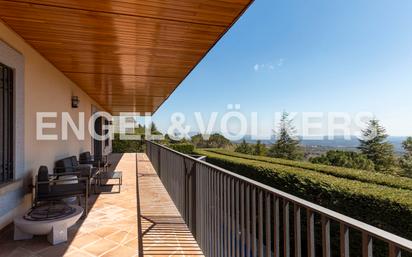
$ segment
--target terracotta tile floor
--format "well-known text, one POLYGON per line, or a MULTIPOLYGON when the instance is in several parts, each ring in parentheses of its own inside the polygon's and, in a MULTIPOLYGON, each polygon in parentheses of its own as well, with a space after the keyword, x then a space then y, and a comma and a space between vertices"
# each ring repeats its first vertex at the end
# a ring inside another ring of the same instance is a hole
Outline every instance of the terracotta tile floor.
POLYGON ((139 233, 142 238, 144 256, 204 256, 183 221, 180 215, 153 169, 145 154, 112 154, 111 159, 114 169, 123 171, 123 184, 121 188, 121 193, 104 194, 92 195, 90 199, 90 212, 86 219, 82 219, 69 230, 69 242, 54 246, 48 243, 45 236, 37 236, 30 240, 18 241, 13 241, 13 229, 11 225, 0 231, 0 257, 7 256, 23 257, 28 256, 36 257, 57 256, 138 256, 139 250, 139 233), (136 181, 136 158, 138 162, 138 172, 141 218, 141 226, 138 226, 136 181))

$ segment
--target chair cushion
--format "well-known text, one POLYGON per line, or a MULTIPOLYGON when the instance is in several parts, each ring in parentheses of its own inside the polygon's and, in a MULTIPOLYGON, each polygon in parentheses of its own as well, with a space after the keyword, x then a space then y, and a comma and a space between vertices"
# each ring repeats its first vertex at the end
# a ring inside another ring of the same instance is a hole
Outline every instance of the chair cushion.
POLYGON ((69 158, 66 158, 56 161, 55 165, 56 167, 56 172, 58 173, 71 172, 75 172, 75 171, 73 167, 73 162, 72 157, 67 157, 69 158))
POLYGON ((79 159, 80 163, 87 163, 91 161, 91 153, 89 152, 84 152, 79 155, 79 159))
POLYGON ((76 156, 71 156, 70 159, 71 159, 71 163, 72 165, 70 166, 74 167, 76 167, 80 164, 79 163, 76 156))
MULTIPOLYGON (((40 182, 45 182, 49 181, 49 175, 47 166, 40 166, 38 173, 37 180, 40 182)), ((51 190, 50 188, 50 184, 39 184, 38 187, 38 194, 48 194, 51 190)))

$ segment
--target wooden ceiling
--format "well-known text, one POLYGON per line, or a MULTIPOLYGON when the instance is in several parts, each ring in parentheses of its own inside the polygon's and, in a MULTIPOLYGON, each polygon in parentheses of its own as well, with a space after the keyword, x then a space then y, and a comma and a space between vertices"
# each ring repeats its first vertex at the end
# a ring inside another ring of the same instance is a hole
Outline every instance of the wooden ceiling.
POLYGON ((154 113, 180 83, 254 0, 16 0, 8 1, 0 0, 0 18, 61 71, 108 111, 115 115, 121 112, 150 112, 154 113))

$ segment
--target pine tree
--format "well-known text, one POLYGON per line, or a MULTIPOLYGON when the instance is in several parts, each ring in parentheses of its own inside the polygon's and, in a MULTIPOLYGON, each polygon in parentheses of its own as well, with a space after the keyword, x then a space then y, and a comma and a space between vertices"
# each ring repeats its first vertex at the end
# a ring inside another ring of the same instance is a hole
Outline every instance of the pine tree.
POLYGON ((402 146, 406 152, 406 154, 412 155, 412 137, 408 137, 403 143, 402 141, 402 146))
POLYGON ((235 152, 246 154, 252 154, 253 150, 251 146, 243 139, 242 143, 241 143, 235 148, 235 152))
POLYGON ((157 127, 153 121, 150 125, 150 130, 152 135, 157 135, 162 134, 158 131, 157 127))
POLYGON ((253 148, 254 148, 253 151, 253 155, 256 155, 261 156, 266 155, 267 149, 265 145, 260 142, 262 141, 258 140, 257 141, 253 148))
POLYGON ((368 122, 366 129, 362 130, 363 138, 359 140, 361 145, 358 148, 365 156, 375 164, 375 170, 381 172, 386 172, 390 171, 394 168, 395 160, 393 149, 393 145, 388 142, 387 141, 388 134, 387 136, 385 128, 380 125, 378 120, 373 119, 368 122))
POLYGON ((296 131, 292 124, 293 120, 289 119, 289 115, 287 112, 283 112, 280 122, 278 135, 277 140, 273 146, 269 149, 268 156, 293 160, 299 160, 303 158, 303 152, 300 146, 300 140, 295 139, 295 135, 296 131))
POLYGON ((408 137, 402 144, 403 148, 404 148, 405 152, 401 159, 400 160, 400 167, 402 168, 403 174, 404 175, 411 177, 412 177, 412 137, 408 137))

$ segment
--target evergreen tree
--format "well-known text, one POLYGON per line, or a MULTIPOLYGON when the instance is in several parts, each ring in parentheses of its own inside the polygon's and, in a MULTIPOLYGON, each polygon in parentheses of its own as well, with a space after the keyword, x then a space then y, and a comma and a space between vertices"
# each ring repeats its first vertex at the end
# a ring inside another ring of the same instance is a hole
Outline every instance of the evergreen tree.
POLYGON ((388 134, 387 136, 385 128, 380 125, 378 120, 373 119, 368 122, 366 130, 362 130, 363 138, 359 140, 361 145, 358 148, 366 157, 374 163, 376 171, 383 172, 391 171, 394 168, 395 160, 393 149, 393 145, 388 142, 387 141, 388 134))
POLYGON ((267 149, 265 145, 260 142, 262 141, 258 140, 257 139, 257 143, 254 145, 253 149, 254 147, 253 151, 253 155, 256 155, 261 156, 266 155, 267 149))
POLYGON ((374 171, 374 163, 370 160, 364 155, 356 152, 350 151, 333 150, 329 150, 327 153, 317 157, 311 157, 309 162, 342 167, 367 170, 374 171))
POLYGON ((402 146, 406 152, 406 154, 412 155, 412 137, 408 137, 402 144, 402 146))
POLYGON ((251 146, 243 139, 242 143, 241 143, 235 148, 235 152, 246 154, 252 154, 253 150, 251 146))
POLYGON ((295 135, 296 131, 292 124, 293 120, 289 119, 289 114, 286 112, 284 112, 280 121, 279 130, 277 140, 274 145, 271 146, 268 153, 268 156, 293 160, 299 160, 303 158, 303 152, 300 146, 300 140, 295 139, 295 135))
POLYGON ((152 135, 157 135, 162 134, 158 131, 157 127, 153 121, 150 125, 150 130, 152 135))
POLYGON ((399 164, 403 171, 403 174, 407 176, 412 177, 412 137, 408 137, 402 144, 403 148, 404 148, 405 152, 401 159, 399 164))
POLYGON ((223 136, 217 133, 213 133, 215 134, 210 135, 208 139, 204 139, 204 135, 200 134, 195 135, 191 137, 191 141, 195 146, 197 148, 226 148, 230 146, 231 146, 231 144, 230 140, 229 140, 223 136))

